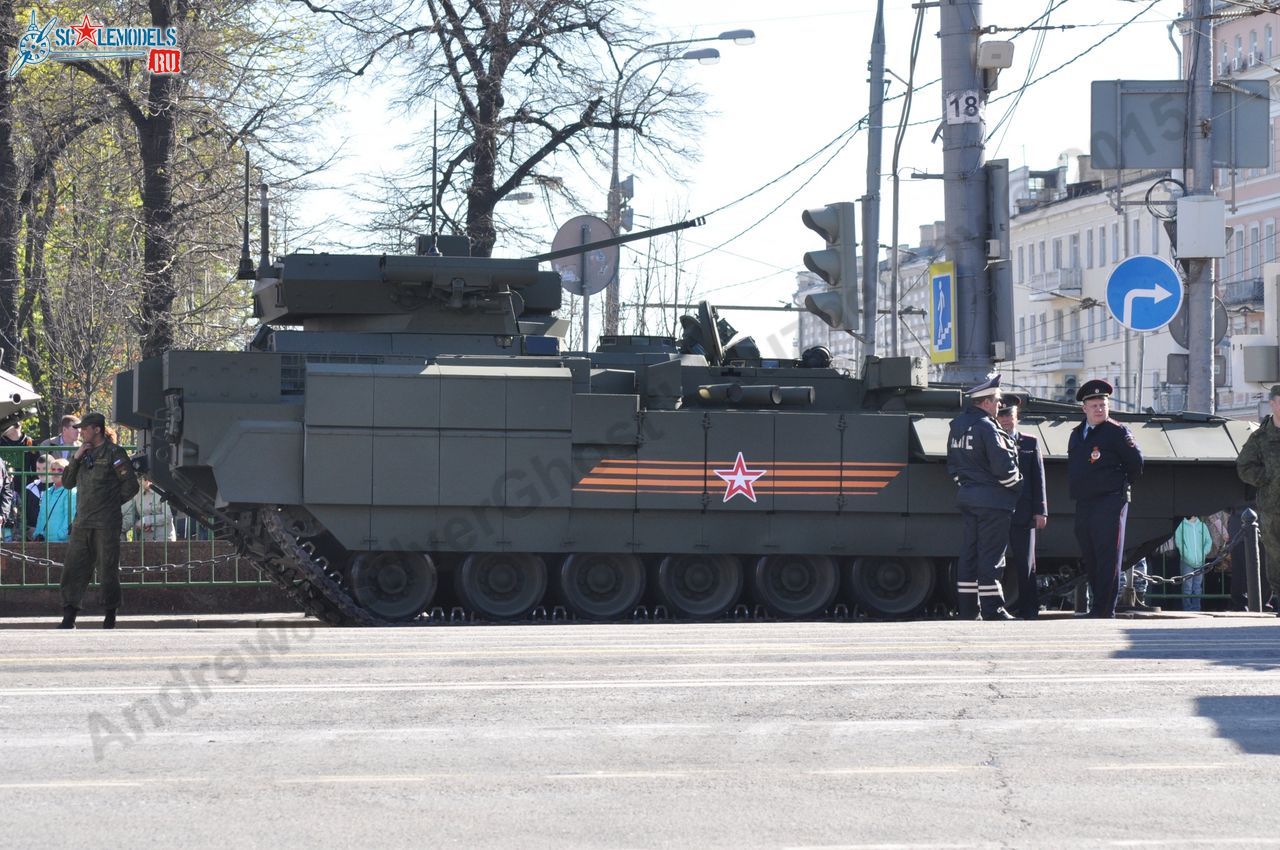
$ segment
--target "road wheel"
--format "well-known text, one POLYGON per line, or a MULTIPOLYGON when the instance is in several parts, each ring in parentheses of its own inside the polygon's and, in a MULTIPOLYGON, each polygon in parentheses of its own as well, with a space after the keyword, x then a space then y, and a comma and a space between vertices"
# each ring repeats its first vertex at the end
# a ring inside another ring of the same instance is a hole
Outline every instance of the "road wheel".
POLYGON ((731 610, 741 594, 743 583, 742 571, 737 558, 727 555, 701 554, 684 554, 666 556, 659 565, 657 582, 659 593, 674 616, 682 619, 707 620, 718 618, 731 610))
POLYGON ((430 558, 422 553, 386 551, 360 554, 355 557, 350 567, 349 576, 353 597, 363 607, 385 620, 400 621, 412 619, 428 607, 437 590, 437 571, 430 558))
POLYGON ((925 558, 902 558, 872 556, 855 558, 847 567, 846 585, 854 602, 873 615, 888 617, 906 617, 919 613, 932 594, 936 583, 936 571, 932 562, 925 558))
POLYGON ((645 587, 645 569, 639 558, 628 554, 570 554, 559 568, 559 583, 561 599, 568 608, 579 616, 594 620, 611 620, 631 613, 639 603, 645 587))
POLYGON ((547 585, 547 573, 545 563, 540 557, 526 553, 472 553, 465 558, 457 574, 457 591, 465 605, 483 618, 495 620, 515 620, 526 617, 543 598, 547 585))
POLYGON ((753 575, 753 589, 756 600, 764 604, 773 616, 790 619, 801 619, 819 614, 829 607, 838 590, 839 574, 834 559, 819 555, 766 555, 757 561, 753 575))

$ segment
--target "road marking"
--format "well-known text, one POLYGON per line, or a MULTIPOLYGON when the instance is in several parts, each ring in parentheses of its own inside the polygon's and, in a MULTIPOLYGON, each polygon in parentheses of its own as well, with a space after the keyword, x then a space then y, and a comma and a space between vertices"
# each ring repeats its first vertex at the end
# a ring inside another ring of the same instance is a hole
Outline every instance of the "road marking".
MULTIPOLYGON (((690 774, 685 771, 642 771, 620 772, 598 772, 545 774, 542 778, 552 780, 633 779, 666 778, 687 778, 690 774)), ((702 776, 714 774, 721 774, 727 771, 697 771, 697 775, 702 776)))
POLYGON ((1237 770, 1240 766, 1224 763, 1204 763, 1200 764, 1184 763, 1149 763, 1145 764, 1133 763, 1123 763, 1121 764, 1090 766, 1086 770, 1095 771, 1197 771, 1220 770, 1237 770))
POLYGON ((274 780, 274 784, 281 785, 339 784, 364 784, 418 782, 464 778, 473 774, 416 774, 414 775, 337 775, 280 779, 274 780))
MULTIPOLYGON (((1280 678, 1280 667, 1266 671, 1216 671, 1183 674, 1163 673, 1144 674, 1127 672, 1111 674, 1075 675, 1030 674, 1020 675, 948 676, 942 675, 793 677, 754 677, 687 679, 666 678, 579 680, 491 680, 447 682, 323 683, 286 683, 247 685, 224 685, 205 683, 209 692, 223 694, 247 694, 420 692, 613 690, 741 688, 790 688, 910 685, 936 686, 941 684, 980 685, 1023 683, 1055 684, 1160 683, 1269 683, 1280 678)), ((0 697, 120 696, 157 693, 156 685, 0 689, 0 697)))
POLYGON ((830 776, 855 775, 908 774, 944 774, 989 769, 984 766, 976 765, 954 765, 950 766, 890 766, 822 769, 806 771, 809 775, 830 776))
MULTIPOLYGON (((1240 640, 1158 640, 1133 644, 1118 636, 1116 640, 1103 640, 1038 644, 1034 646, 1011 646, 1007 641, 993 642, 970 641, 959 645, 953 642, 880 644, 874 647, 842 643, 820 644, 753 643, 731 644, 628 644, 600 647, 530 647, 463 650, 424 650, 381 652, 305 652, 283 647, 270 649, 274 662, 285 659, 310 660, 445 659, 616 656, 632 658, 647 655, 685 655, 689 654, 756 655, 769 652, 844 655, 885 655, 902 652, 927 654, 935 651, 943 658, 981 653, 1023 656, 1069 653, 1074 657, 1091 650, 1109 653, 1122 653, 1122 658, 1187 649, 1194 650, 1200 660, 1217 660, 1208 650, 1219 647, 1229 650, 1256 649, 1271 650, 1266 658, 1249 660, 1280 660, 1280 651, 1275 642, 1256 639, 1240 640)), ((212 646, 203 654, 90 655, 8 656, 0 659, 0 666, 19 666, 41 664, 181 662, 185 661, 212 662, 219 652, 241 648, 234 644, 229 646, 212 646)), ((244 648, 261 649, 255 641, 244 642, 244 648)))
POLYGON ((56 781, 19 783, 6 783, 0 784, 0 790, 60 789, 105 788, 133 788, 142 787, 145 783, 141 781, 115 780, 60 780, 56 781))

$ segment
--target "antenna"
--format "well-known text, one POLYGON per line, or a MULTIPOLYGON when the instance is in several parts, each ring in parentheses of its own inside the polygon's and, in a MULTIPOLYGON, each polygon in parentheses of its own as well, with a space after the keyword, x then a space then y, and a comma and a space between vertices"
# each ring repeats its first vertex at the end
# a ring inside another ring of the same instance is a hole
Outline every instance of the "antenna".
POLYGON ((442 256, 438 246, 437 215, 438 187, 438 104, 433 102, 433 135, 432 158, 432 188, 430 238, 430 244, 426 252, 426 256, 442 256))
POLYGON ((273 277, 269 252, 269 221, 268 186, 265 182, 259 184, 260 198, 260 259, 258 274, 261 279, 268 279, 273 277))
POLYGON ((236 277, 237 280, 256 280, 255 272, 250 254, 249 239, 250 168, 249 155, 246 148, 245 155, 243 236, 242 252, 236 277))

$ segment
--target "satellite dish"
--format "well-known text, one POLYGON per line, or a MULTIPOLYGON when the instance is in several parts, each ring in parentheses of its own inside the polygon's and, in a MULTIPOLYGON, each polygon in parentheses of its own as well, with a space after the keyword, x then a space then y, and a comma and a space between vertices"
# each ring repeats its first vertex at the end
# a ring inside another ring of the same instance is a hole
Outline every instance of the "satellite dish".
MULTIPOLYGON (((579 296, 596 294, 605 288, 614 278, 618 270, 621 246, 613 245, 559 258, 551 261, 552 268, 561 276, 563 289, 568 293, 579 296)), ((569 220, 559 228, 551 246, 553 252, 610 239, 616 235, 610 226, 600 218, 589 215, 580 215, 569 220)))

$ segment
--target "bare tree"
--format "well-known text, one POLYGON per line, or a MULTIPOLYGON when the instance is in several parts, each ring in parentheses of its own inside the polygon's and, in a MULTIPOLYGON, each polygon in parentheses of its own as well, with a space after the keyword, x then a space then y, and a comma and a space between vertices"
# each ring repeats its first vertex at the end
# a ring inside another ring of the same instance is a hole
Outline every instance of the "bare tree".
MULTIPOLYGON (((491 256, 498 230, 495 207, 518 188, 563 168, 600 169, 607 150, 607 133, 615 129, 635 135, 640 153, 666 161, 670 167, 694 155, 684 141, 695 137, 702 95, 682 82, 677 70, 661 62, 652 75, 623 75, 627 60, 657 39, 640 24, 632 4, 619 0, 414 0, 393 4, 355 1, 326 6, 312 0, 300 0, 316 13, 329 17, 336 27, 329 49, 336 56, 335 75, 354 78, 378 69, 398 81, 401 104, 408 114, 431 115, 431 103, 439 102, 443 117, 438 187, 432 194, 432 140, 429 130, 409 143, 418 166, 388 182, 381 195, 391 199, 378 226, 384 230, 413 225, 423 230, 434 209, 447 229, 469 235, 474 255, 491 256)), ((654 59, 669 58, 659 46, 654 59)))

